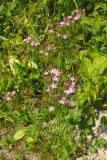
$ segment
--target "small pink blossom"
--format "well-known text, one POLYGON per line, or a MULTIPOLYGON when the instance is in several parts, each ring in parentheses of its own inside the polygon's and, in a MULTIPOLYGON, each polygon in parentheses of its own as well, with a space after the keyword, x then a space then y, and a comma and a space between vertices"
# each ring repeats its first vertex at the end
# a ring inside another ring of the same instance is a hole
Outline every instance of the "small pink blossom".
POLYGON ((7 101, 11 100, 11 97, 7 96, 6 98, 6 102, 7 101))
POLYGON ((54 97, 57 98, 59 97, 59 94, 55 94, 54 97))
POLYGON ((29 36, 22 41, 27 42, 33 41, 32 40, 32 35, 29 36))
POLYGON ((68 95, 75 92, 76 91, 72 88, 71 88, 67 90, 64 90, 64 94, 65 93, 68 95))
POLYGON ((45 70, 44 75, 48 75, 48 71, 46 71, 45 70))
POLYGON ((70 86, 70 88, 75 88, 76 87, 76 83, 73 81, 70 86))
POLYGON ((66 26, 69 26, 71 24, 68 22, 66 22, 66 26))
POLYGON ((47 47, 47 51, 51 51, 53 48, 53 44, 48 44, 47 47))
POLYGON ((68 95, 75 92, 75 88, 76 86, 75 82, 72 82, 68 89, 63 91, 65 92, 63 93, 66 93, 68 95))
POLYGON ((53 33, 54 31, 51 29, 48 30, 49 33, 53 33))
POLYGON ((23 40, 23 41, 27 43, 30 42, 31 42, 31 45, 34 46, 40 45, 40 43, 36 41, 32 38, 32 35, 29 36, 23 40))
POLYGON ((7 92, 6 95, 5 99, 6 97, 6 101, 12 100, 11 99, 11 92, 7 92))
POLYGON ((60 100, 60 104, 66 104, 68 101, 66 97, 64 97, 60 100))
POLYGON ((81 17, 81 13, 78 12, 74 17, 75 22, 76 21, 80 19, 81 17))
POLYGON ((52 78, 53 80, 54 81, 58 81, 59 79, 60 78, 56 76, 52 78))
POLYGON ((13 92, 7 92, 5 97, 6 101, 8 101, 12 99, 10 98, 16 94, 16 91, 11 91, 13 92))
POLYGON ((28 41, 31 41, 32 39, 32 35, 31 35, 27 37, 28 41))
POLYGON ((31 44, 33 47, 35 45, 35 41, 32 41, 31 44))
POLYGON ((36 46, 40 45, 40 43, 35 41, 32 41, 31 44, 32 46, 36 46))
POLYGON ((50 51, 51 49, 50 45, 49 47, 48 45, 47 50, 50 51))
POLYGON ((68 16, 69 21, 70 20, 73 19, 73 16, 68 16))
POLYGON ((46 91, 49 92, 51 91, 50 87, 48 87, 46 91))
POLYGON ((16 91, 12 91, 11 94, 11 96, 14 96, 16 93, 16 91))
POLYGON ((50 112, 54 112, 55 108, 56 107, 52 106, 49 108, 50 112))
POLYGON ((63 21, 61 21, 60 23, 59 21, 59 26, 62 27, 63 27, 67 24, 63 21))
POLYGON ((64 16, 64 21, 67 22, 73 19, 73 17, 71 16, 64 16))
POLYGON ((64 37, 62 38, 66 40, 68 37, 65 33, 62 37, 64 37))
POLYGON ((50 73, 55 75, 56 76, 60 76, 60 71, 57 69, 54 69, 50 70, 50 73))
POLYGON ((37 46, 41 44, 39 42, 34 42, 36 43, 33 45, 37 46))
POLYGON ((73 77, 71 77, 71 81, 74 81, 76 79, 73 77))
POLYGON ((28 42, 28 39, 26 38, 22 41, 27 42, 28 42))
POLYGON ((51 87, 52 89, 57 88, 57 83, 52 83, 51 87))
POLYGON ((40 43, 35 41, 32 41, 31 44, 31 46, 36 46, 40 45, 40 43))

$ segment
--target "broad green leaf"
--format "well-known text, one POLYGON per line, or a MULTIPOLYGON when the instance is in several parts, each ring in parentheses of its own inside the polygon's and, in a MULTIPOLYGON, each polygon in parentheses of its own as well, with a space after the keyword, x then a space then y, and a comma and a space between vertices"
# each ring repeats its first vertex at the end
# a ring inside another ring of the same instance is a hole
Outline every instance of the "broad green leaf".
POLYGON ((30 69, 31 68, 38 69, 38 68, 37 64, 33 61, 29 61, 28 65, 30 69))
POLYGON ((103 9, 107 6, 105 5, 107 4, 101 3, 97 5, 96 5, 94 9, 94 11, 98 10, 100 9, 98 8, 103 9))
POLYGON ((93 61, 93 68, 100 74, 102 74, 105 68, 106 70, 107 66, 107 58, 103 56, 98 56, 100 57, 96 57, 93 61))
POLYGON ((91 60, 85 57, 84 57, 80 66, 80 72, 82 72, 84 76, 89 77, 90 77, 93 71, 93 68, 91 60))
POLYGON ((25 133, 25 129, 21 129, 19 130, 15 133, 14 138, 16 141, 22 139, 24 137, 25 133))
POLYGON ((14 75, 16 74, 14 65, 15 63, 20 64, 19 60, 12 56, 9 57, 9 62, 10 68, 14 75))
POLYGON ((0 12, 2 12, 4 8, 3 3, 0 5, 0 12))
POLYGON ((104 148, 107 144, 106 140, 102 138, 98 139, 96 141, 96 146, 100 148, 104 148))
POLYGON ((27 137, 26 140, 29 144, 30 143, 34 142, 34 139, 31 137, 27 137))

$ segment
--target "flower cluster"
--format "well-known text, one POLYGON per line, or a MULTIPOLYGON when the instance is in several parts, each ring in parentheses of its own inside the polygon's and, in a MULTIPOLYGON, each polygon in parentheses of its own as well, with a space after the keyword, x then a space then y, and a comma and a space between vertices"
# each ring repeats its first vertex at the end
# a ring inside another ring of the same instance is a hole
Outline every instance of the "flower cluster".
MULTIPOLYGON (((70 98, 70 94, 71 96, 74 92, 75 94, 76 89, 76 85, 75 78, 70 76, 71 77, 68 77, 66 81, 64 80, 63 80, 61 71, 58 69, 54 68, 52 69, 44 72, 44 75, 46 79, 46 83, 48 84, 46 91, 48 94, 47 93, 48 97, 48 101, 49 103, 53 103, 54 100, 55 102, 55 103, 63 105, 69 105, 71 100, 70 98)), ((48 109, 52 112, 54 111, 55 107, 52 106, 48 109)))
POLYGON ((49 108, 50 112, 54 112, 55 108, 56 107, 52 106, 49 108))
POLYGON ((44 55, 47 56, 51 53, 50 52, 55 50, 56 49, 54 45, 55 44, 44 43, 42 47, 43 47, 43 48, 39 50, 39 53, 44 55))
POLYGON ((71 82, 71 83, 68 89, 63 91, 65 92, 63 93, 66 93, 68 95, 75 92, 75 88, 76 86, 75 82, 71 82))
POLYGON ((23 41, 27 43, 29 43, 33 46, 37 46, 41 44, 39 42, 34 40, 31 34, 30 36, 29 36, 27 36, 23 41))
POLYGON ((6 101, 12 100, 11 99, 16 93, 16 91, 11 91, 13 92, 7 92, 5 97, 6 101))
POLYGON ((60 77, 61 72, 57 69, 51 69, 49 72, 45 71, 44 74, 46 77, 48 74, 52 74, 51 75, 52 82, 50 86, 48 86, 47 91, 48 92, 49 92, 54 89, 57 88, 58 84, 57 83, 60 77))
POLYGON ((48 33, 53 33, 58 37, 59 37, 65 40, 69 38, 70 37, 66 34, 62 34, 58 33, 51 29, 50 30, 49 28, 48 33))
POLYGON ((58 24, 59 27, 65 27, 75 23, 77 21, 81 18, 82 14, 83 12, 84 14, 84 10, 79 10, 81 11, 76 11, 76 14, 73 16, 64 16, 63 21, 60 21, 58 24))
POLYGON ((67 104, 68 102, 68 101, 67 97, 63 97, 59 102, 61 104, 67 104))

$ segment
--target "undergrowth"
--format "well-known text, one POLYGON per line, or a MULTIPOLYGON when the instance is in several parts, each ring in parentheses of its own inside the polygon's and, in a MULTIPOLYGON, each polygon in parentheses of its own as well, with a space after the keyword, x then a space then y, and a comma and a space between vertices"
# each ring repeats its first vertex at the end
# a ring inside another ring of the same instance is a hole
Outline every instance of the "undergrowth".
MULTIPOLYGON (((0 119, 1 123, 0 128, 2 133, 3 128, 8 128, 12 130, 7 137, 1 136, 0 143, 0 149, 7 148, 10 150, 14 150, 20 142, 24 141, 27 151, 39 153, 44 157, 41 159, 60 160, 75 160, 80 157, 89 153, 96 153, 99 147, 106 147, 106 141, 96 136, 93 129, 96 123, 96 118, 98 118, 99 110, 106 109, 107 107, 107 25, 107 2, 103 0, 91 0, 87 2, 78 0, 27 0, 23 1, 19 0, 4 0, 0 2, 0 55, 0 119)), ((16 153, 20 156, 15 159, 24 159, 23 154, 16 153)))

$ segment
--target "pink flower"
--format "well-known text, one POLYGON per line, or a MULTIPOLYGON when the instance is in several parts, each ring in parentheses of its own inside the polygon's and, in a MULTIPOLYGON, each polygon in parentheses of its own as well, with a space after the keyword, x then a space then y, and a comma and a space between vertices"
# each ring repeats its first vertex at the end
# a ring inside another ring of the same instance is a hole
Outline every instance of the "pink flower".
POLYGON ((35 41, 33 41, 32 40, 31 45, 34 46, 40 45, 40 43, 35 41))
POLYGON ((62 37, 64 37, 62 38, 66 40, 68 37, 65 33, 62 37))
POLYGON ((41 44, 39 42, 35 42, 34 46, 35 45, 36 46, 41 44))
POLYGON ((75 22, 76 21, 80 19, 81 17, 81 13, 78 12, 74 17, 75 22))
POLYGON ((57 98, 59 97, 59 94, 55 94, 54 97, 57 98))
POLYGON ((22 41, 29 43, 28 42, 32 41, 32 35, 29 36, 22 41))
POLYGON ((52 83, 51 87, 52 89, 57 88, 57 83, 52 83))
POLYGON ((51 51, 53 46, 52 44, 48 44, 47 47, 47 51, 51 51))
POLYGON ((66 22, 66 26, 69 26, 71 24, 68 22, 66 22))
POLYGON ((50 70, 51 74, 54 74, 56 76, 60 76, 60 71, 57 69, 54 69, 50 70))
POLYGON ((26 38, 22 41, 27 42, 28 42, 28 39, 26 38))
POLYGON ((52 106, 49 108, 50 112, 54 112, 55 108, 56 107, 52 106))
POLYGON ((60 100, 60 104, 66 104, 68 101, 66 97, 64 97, 60 100))
POLYGON ((46 91, 49 92, 52 90, 48 87, 46 91))
POLYGON ((31 42, 31 45, 34 46, 40 45, 40 43, 34 40, 33 39, 31 34, 30 36, 29 36, 23 40, 25 42, 27 42, 25 43, 31 42))
POLYGON ((75 92, 75 84, 76 86, 75 82, 72 82, 68 89, 63 91, 65 92, 63 93, 66 93, 68 95, 75 92))
POLYGON ((73 19, 73 16, 68 16, 69 21, 70 20, 73 19))
POLYGON ((35 41, 32 41, 31 44, 33 47, 35 45, 35 41))
POLYGON ((53 80, 54 81, 58 81, 59 79, 60 78, 56 76, 52 78, 53 80))
POLYGON ((70 88, 75 88, 76 87, 76 83, 73 81, 70 86, 70 88))
POLYGON ((64 93, 66 93, 68 95, 72 93, 74 93, 75 90, 71 88, 69 89, 64 91, 64 93))
POLYGON ((73 77, 71 77, 71 81, 74 81, 76 79, 73 77))
POLYGON ((59 26, 62 27, 63 27, 67 24, 63 21, 61 21, 60 23, 59 21, 59 26))
POLYGON ((31 41, 32 39, 32 35, 31 35, 27 37, 28 41, 31 41))
POLYGON ((11 94, 11 96, 14 96, 16 93, 16 91, 12 91, 11 94))
POLYGON ((11 100, 11 97, 7 96, 6 98, 6 102, 7 101, 11 100))
POLYGON ((48 75, 48 72, 46 71, 45 70, 44 75, 48 75))
POLYGON ((51 29, 48 30, 49 33, 53 33, 54 31, 51 29))
POLYGON ((6 102, 7 101, 11 100, 11 92, 7 92, 5 98, 6 98, 6 102))

